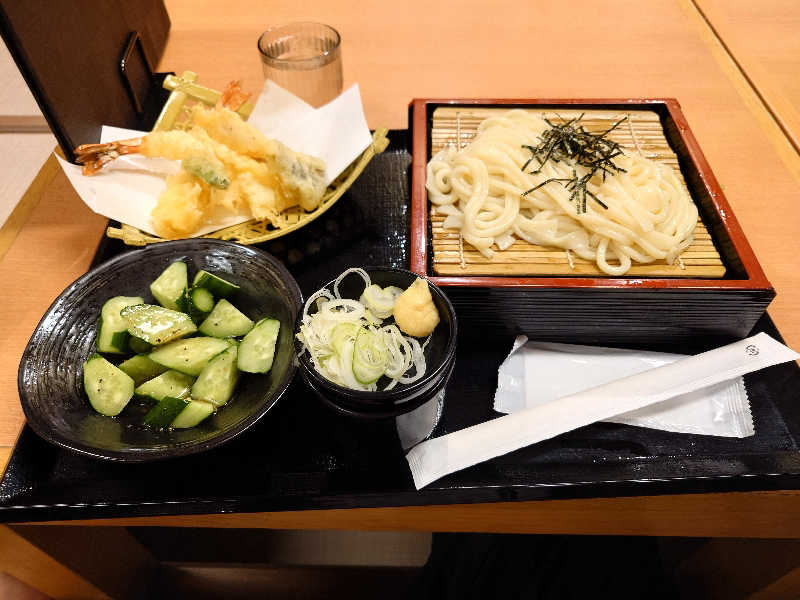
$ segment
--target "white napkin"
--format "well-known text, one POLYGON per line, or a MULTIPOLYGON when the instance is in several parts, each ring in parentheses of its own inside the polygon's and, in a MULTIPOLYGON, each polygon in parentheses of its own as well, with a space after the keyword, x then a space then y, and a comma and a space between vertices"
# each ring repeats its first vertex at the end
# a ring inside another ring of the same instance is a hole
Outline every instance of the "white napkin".
POLYGON ((798 359, 800 355, 764 333, 754 336, 729 345, 608 383, 540 405, 536 406, 421 443, 406 455, 417 490, 445 475, 589 424, 660 402, 774 365, 798 359))
MULTIPOLYGON (((494 409, 499 412, 510 413, 544 403, 606 383, 683 359, 687 355, 545 342, 529 342, 525 336, 518 336, 511 351, 498 370, 498 386, 495 394, 494 409)), ((611 417, 608 421, 674 432, 746 438, 755 434, 748 397, 742 376, 734 379, 631 412, 611 417)))
MULTIPOLYGON (((330 183, 373 142, 365 119, 358 85, 353 86, 326 105, 316 109, 268 80, 248 120, 266 135, 282 142, 294 150, 322 158, 326 163, 326 183, 330 183)), ((88 177, 81 174, 81 167, 58 158, 63 170, 80 197, 94 212, 154 234, 150 214, 165 186, 165 177, 179 170, 179 162, 133 155, 127 155, 117 159, 95 176, 88 177)), ((198 236, 248 220, 250 215, 219 212, 192 236, 198 236)), ((104 126, 101 132, 101 143, 146 135, 147 132, 104 126)))

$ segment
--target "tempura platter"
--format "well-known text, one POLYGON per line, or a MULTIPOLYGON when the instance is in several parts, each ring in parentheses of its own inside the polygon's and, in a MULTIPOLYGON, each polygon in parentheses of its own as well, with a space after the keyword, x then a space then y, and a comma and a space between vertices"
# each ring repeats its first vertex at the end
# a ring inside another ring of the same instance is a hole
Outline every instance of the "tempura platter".
MULTIPOLYGON (((388 144, 387 129, 379 128, 372 133, 372 143, 327 187, 318 205, 312 210, 305 211, 299 206, 293 206, 281 212, 279 227, 268 220, 253 219, 207 233, 203 237, 233 241, 243 244, 256 244, 279 238, 308 224, 329 210, 349 188, 376 154, 383 152, 388 144)), ((170 75, 165 78, 163 86, 171 92, 153 128, 153 132, 159 132, 184 129, 189 125, 192 105, 199 104, 213 107, 222 93, 196 83, 197 75, 189 70, 180 76, 170 75)), ((107 230, 108 237, 122 240, 126 245, 141 246, 166 240, 123 222, 119 227, 111 225, 107 230)), ((235 111, 246 120, 255 106, 250 102, 245 102, 235 111)))

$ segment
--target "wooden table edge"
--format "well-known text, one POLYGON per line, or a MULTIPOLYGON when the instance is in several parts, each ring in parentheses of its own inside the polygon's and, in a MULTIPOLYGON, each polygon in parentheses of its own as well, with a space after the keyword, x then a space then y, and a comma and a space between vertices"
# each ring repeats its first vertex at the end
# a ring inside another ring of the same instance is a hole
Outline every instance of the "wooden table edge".
POLYGON ((0 262, 4 257, 27 222, 34 210, 38 206, 45 188, 52 180, 59 171, 59 166, 54 153, 51 153, 42 165, 34 178, 0 229, 0 262))
POLYGON ((0 479, 1 481, 4 474, 9 461, 13 450, 13 446, 0 446, 0 479))
MULTIPOLYGON (((58 598, 79 598, 89 600, 108 600, 110 597, 81 575, 63 564, 43 550, 6 525, 0 525, 0 574, 7 574, 47 597, 58 598)), ((18 588, 9 590, 7 581, 4 590, 14 593, 23 592, 18 588)))
POLYGON ((488 532, 499 533, 638 535, 659 536, 778 538, 800 537, 800 491, 770 491, 581 499, 371 508, 311 510, 276 512, 215 514, 51 521, 29 525, 200 527, 231 528, 417 531, 488 532))

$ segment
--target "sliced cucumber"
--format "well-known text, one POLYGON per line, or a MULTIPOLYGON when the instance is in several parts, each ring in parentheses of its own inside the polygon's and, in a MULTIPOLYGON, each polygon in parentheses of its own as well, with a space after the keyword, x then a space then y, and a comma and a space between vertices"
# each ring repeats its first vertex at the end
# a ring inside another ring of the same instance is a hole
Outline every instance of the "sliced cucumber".
POLYGON ((186 264, 181 261, 177 261, 169 265, 150 286, 151 293, 158 303, 162 306, 169 309, 182 312, 187 310, 188 282, 188 272, 186 264))
POLYGON ((248 333, 254 326, 254 322, 241 312, 227 300, 221 299, 215 306, 211 313, 201 324, 199 328, 200 332, 206 335, 219 338, 232 337, 244 335, 248 333))
POLYGON ((209 290, 215 297, 222 298, 226 298, 230 296, 240 289, 240 287, 204 270, 200 270, 196 275, 193 281, 193 288, 204 288, 209 290))
POLYGON ((144 304, 132 306, 122 309, 122 315, 127 321, 129 333, 153 345, 159 345, 180 338, 197 331, 197 327, 187 314, 159 306, 144 304))
POLYGON ((166 397, 181 398, 187 398, 190 394, 191 388, 195 378, 184 374, 174 370, 169 370, 156 377, 138 386, 135 390, 136 395, 160 401, 166 397))
POLYGON ((150 426, 162 428, 168 427, 185 408, 189 404, 189 400, 169 397, 165 397, 156 404, 144 417, 143 423, 150 426))
POLYGON ((143 298, 137 297, 116 296, 110 299, 104 304, 101 310, 100 326, 97 341, 97 348, 99 352, 112 353, 126 353, 128 349, 128 325, 126 319, 119 314, 126 307, 143 303, 143 298))
POLYGON ((145 354, 149 352, 152 348, 152 344, 151 344, 140 338, 135 336, 130 336, 128 342, 128 346, 131 351, 137 354, 145 354))
POLYGON ((119 414, 132 398, 134 390, 134 382, 131 377, 98 354, 94 354, 83 364, 83 375, 84 387, 92 407, 98 412, 104 415, 113 416, 119 414))
POLYGON ((193 288, 190 293, 189 298, 189 313, 197 324, 202 322, 212 310, 214 306, 214 298, 211 292, 205 288, 193 288))
POLYGON ((119 365, 119 369, 129 375, 134 381, 135 386, 139 386, 143 383, 157 377, 169 369, 154 362, 145 354, 139 354, 128 359, 119 365))
POLYGON ((154 362, 189 375, 198 376, 213 357, 230 347, 228 342, 221 339, 205 337, 197 337, 171 342, 156 349, 148 355, 154 362))
POLYGON ((244 338, 239 346, 237 364, 239 370, 251 373, 266 373, 271 369, 280 326, 280 321, 270 318, 264 318, 257 322, 253 328, 244 338))
POLYGON ((374 383, 385 373, 389 360, 389 353, 385 342, 377 331, 361 327, 356 337, 353 352, 352 370, 357 381, 364 384, 374 383))
POLYGON ((195 426, 210 416, 216 410, 213 404, 201 400, 191 399, 190 402, 171 423, 171 427, 176 428, 190 428, 195 426))
POLYGON ((192 398, 207 401, 218 407, 227 403, 232 395, 239 376, 239 371, 237 367, 237 359, 238 347, 230 346, 225 351, 214 357, 200 374, 191 389, 192 398))

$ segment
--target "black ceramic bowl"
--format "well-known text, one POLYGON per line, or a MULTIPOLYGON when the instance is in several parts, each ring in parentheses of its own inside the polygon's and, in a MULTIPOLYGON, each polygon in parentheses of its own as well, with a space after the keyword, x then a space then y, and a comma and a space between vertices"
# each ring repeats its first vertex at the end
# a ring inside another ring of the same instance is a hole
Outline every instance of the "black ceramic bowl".
MULTIPOLYGON (((307 352, 301 352, 302 344, 295 338, 295 346, 298 354, 301 376, 310 389, 327 405, 347 415, 364 418, 387 418, 410 412, 436 395, 447 383, 452 372, 455 360, 457 332, 457 322, 455 312, 449 300, 439 288, 428 281, 433 300, 439 313, 440 320, 425 350, 426 374, 416 382, 407 385, 399 384, 390 391, 369 392, 350 389, 332 382, 316 371, 307 352)), ((405 269, 378 267, 365 267, 373 283, 385 287, 391 285, 407 289, 419 275, 405 269)), ((340 283, 339 290, 342 298, 358 299, 364 288, 364 281, 357 275, 349 275, 340 283)), ((297 333, 302 322, 301 310, 294 327, 297 333)), ((385 387, 389 380, 384 378, 377 383, 379 388, 385 387)), ((311 306, 309 314, 316 312, 316 307, 311 306)))
POLYGON ((209 449, 229 441, 252 425, 274 406, 289 384, 295 372, 293 326, 303 301, 298 285, 281 263, 262 251, 220 240, 198 239, 161 243, 120 255, 102 264, 73 283, 55 300, 38 325, 23 354, 18 375, 19 394, 27 421, 37 434, 53 443, 94 457, 118 461, 137 462, 187 455, 209 449), (252 319, 271 316, 280 320, 281 325, 273 367, 267 375, 243 374, 231 401, 198 426, 190 429, 160 430, 141 425, 142 418, 152 405, 134 398, 118 417, 106 417, 93 411, 83 390, 81 365, 95 350, 98 317, 104 301, 116 295, 143 296, 146 302, 152 302, 148 285, 174 260, 185 260, 191 279, 200 268, 216 274, 242 287, 230 301, 252 319))

